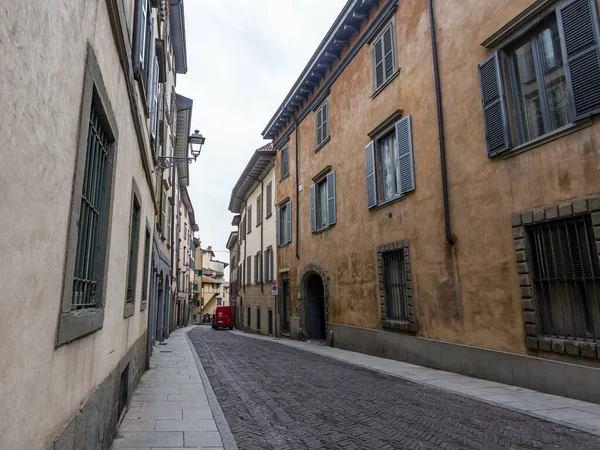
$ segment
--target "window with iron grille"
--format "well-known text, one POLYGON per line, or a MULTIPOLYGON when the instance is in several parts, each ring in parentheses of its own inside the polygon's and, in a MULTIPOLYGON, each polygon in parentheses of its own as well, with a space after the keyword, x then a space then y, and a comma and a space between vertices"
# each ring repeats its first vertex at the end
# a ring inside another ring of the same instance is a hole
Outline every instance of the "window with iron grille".
POLYGON ((404 253, 403 249, 399 249, 383 253, 383 278, 384 284, 387 319, 393 320, 406 321, 409 319, 408 314, 408 307, 406 291, 404 253))
POLYGON ((532 261, 533 278, 536 301, 542 334, 554 337, 600 341, 600 267, 590 214, 578 216, 533 225, 527 228, 532 261))
POLYGON ((86 159, 81 197, 81 206, 79 224, 71 306, 72 310, 97 307, 98 301, 97 294, 100 275, 101 258, 100 254, 105 244, 105 236, 102 229, 102 224, 106 213, 105 208, 107 197, 106 191, 109 167, 109 147, 112 141, 101 117, 102 113, 100 107, 93 101, 89 120, 86 159))

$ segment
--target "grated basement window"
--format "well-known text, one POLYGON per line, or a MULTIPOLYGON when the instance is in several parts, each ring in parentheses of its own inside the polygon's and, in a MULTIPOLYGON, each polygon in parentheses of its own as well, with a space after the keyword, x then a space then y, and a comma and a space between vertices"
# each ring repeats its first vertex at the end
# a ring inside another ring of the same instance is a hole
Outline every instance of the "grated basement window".
POLYGON ((543 334, 561 338, 600 341, 600 267, 592 224, 591 215, 585 215, 538 224, 528 227, 528 235, 531 247, 533 266, 533 278, 537 307, 543 334))
POLYGON ((73 295, 71 301, 71 310, 97 307, 97 295, 99 279, 101 252, 104 242, 104 237, 102 233, 102 224, 104 220, 109 159, 109 147, 111 140, 108 133, 103 124, 99 109, 93 102, 90 117, 81 203, 81 210, 78 225, 78 235, 75 268, 73 282, 73 295))
POLYGON ((404 253, 401 249, 383 253, 384 283, 387 314, 387 319, 395 320, 408 321, 408 307, 406 293, 404 262, 404 253))

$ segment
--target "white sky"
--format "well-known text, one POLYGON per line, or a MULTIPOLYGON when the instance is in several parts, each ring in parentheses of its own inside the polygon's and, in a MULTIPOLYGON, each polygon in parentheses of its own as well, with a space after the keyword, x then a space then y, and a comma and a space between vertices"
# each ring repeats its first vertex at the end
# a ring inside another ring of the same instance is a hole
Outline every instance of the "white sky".
MULTIPOLYGON (((269 142, 263 140, 261 133, 277 109, 343 7, 345 0, 186 0, 185 5, 187 44, 188 74, 178 76, 177 92, 194 100, 191 130, 198 129, 207 139, 197 162, 190 165, 191 181, 189 191, 200 230, 198 234, 204 248, 211 245, 215 251, 225 250, 233 216, 228 210, 231 191, 255 149, 269 142)), ((229 263, 229 254, 216 252, 216 258, 229 263)))

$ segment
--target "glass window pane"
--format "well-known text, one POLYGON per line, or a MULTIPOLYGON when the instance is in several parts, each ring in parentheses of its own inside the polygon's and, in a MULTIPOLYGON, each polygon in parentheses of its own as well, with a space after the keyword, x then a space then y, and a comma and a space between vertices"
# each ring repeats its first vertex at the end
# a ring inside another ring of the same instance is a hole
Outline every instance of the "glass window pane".
POLYGON ((550 131, 561 127, 570 123, 569 112, 569 102, 559 34, 556 22, 553 21, 544 25, 537 36, 538 46, 540 54, 541 70, 548 103, 548 112, 550 123, 550 131))
POLYGON ((517 115, 522 128, 523 137, 523 142, 526 142, 544 134, 544 128, 542 112, 533 56, 533 50, 531 41, 526 42, 511 53, 511 60, 515 76, 515 84, 516 89, 515 96, 517 115))
POLYGON ((381 188, 384 201, 393 198, 399 192, 397 184, 396 168, 398 157, 394 132, 380 141, 380 150, 381 180, 381 188))
POLYGON ((323 228, 327 226, 327 186, 326 182, 321 182, 317 187, 318 191, 317 196, 317 226, 319 229, 323 228))

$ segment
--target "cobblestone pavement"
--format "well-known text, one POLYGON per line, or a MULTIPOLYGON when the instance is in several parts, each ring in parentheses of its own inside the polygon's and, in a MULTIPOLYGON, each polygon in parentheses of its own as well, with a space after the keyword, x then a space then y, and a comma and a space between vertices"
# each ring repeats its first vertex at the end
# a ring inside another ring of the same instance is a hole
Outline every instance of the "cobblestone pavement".
POLYGON ((204 327, 197 327, 188 333, 200 358, 234 436, 240 449, 453 449, 600 449, 600 437, 574 430, 518 413, 410 382, 275 343, 245 337, 204 327))

